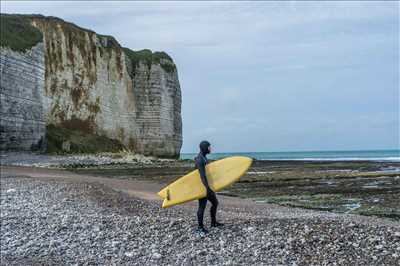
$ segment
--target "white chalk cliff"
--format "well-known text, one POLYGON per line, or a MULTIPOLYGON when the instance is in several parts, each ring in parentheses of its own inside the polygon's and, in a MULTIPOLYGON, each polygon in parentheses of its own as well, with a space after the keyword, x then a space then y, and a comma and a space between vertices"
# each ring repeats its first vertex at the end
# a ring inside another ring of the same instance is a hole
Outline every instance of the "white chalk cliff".
POLYGON ((54 17, 10 15, 1 14, 3 19, 26 21, 42 34, 40 41, 24 50, 13 48, 12 40, 2 40, 0 49, 1 83, 0 95, 1 99, 0 150, 18 150, 37 149, 46 144, 46 124, 95 134, 120 141, 124 146, 138 153, 163 157, 178 157, 182 143, 181 98, 181 93, 176 66, 170 57, 165 53, 146 50, 135 52, 121 46, 113 37, 101 35, 54 17))

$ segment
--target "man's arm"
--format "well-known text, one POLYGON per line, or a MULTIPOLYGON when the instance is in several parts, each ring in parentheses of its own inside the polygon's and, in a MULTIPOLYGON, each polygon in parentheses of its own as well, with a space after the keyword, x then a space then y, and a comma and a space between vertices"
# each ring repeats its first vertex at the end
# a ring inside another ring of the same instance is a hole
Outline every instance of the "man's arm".
POLYGON ((207 190, 207 194, 210 191, 212 191, 210 187, 209 186, 208 181, 206 175, 205 162, 203 158, 197 158, 197 163, 198 169, 200 173, 201 180, 203 184, 207 190))

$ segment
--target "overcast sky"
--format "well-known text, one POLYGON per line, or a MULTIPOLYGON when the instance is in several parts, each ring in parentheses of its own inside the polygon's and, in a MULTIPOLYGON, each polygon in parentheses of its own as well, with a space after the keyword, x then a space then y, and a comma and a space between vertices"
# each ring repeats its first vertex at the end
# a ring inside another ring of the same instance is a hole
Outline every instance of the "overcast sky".
POLYGON ((399 2, 393 2, 237 2, 11 2, 1 1, 1 11, 7 13, 37 13, 59 17, 102 34, 112 35, 123 45, 135 50, 146 48, 165 51, 173 57, 178 69, 183 98, 182 110, 183 122, 183 152, 194 152, 202 138, 212 142, 215 152, 244 151, 342 150, 357 149, 382 149, 399 148, 399 2))

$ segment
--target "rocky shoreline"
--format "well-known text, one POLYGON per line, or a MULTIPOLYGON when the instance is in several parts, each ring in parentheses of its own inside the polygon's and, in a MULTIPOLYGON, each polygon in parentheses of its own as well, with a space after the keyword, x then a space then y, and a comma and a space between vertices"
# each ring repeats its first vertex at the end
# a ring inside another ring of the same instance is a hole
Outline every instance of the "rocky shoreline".
MULTIPOLYGON (((154 196, 157 189, 193 167, 191 161, 164 160, 127 154, 119 156, 107 155, 54 156, 20 153, 2 154, 1 199, 1 265, 144 265, 351 265, 397 265, 400 259, 400 223, 396 220, 287 207, 266 202, 262 203, 220 195, 219 217, 226 225, 221 229, 211 229, 207 236, 196 234, 196 202, 161 210, 159 199, 154 196), (146 182, 146 186, 139 187, 140 182, 146 182), (49 169, 47 168, 64 168, 68 170, 49 169), (154 195, 147 198, 142 195, 154 195)), ((290 181, 319 180, 322 174, 342 180, 363 179, 364 171, 377 171, 388 169, 393 172, 397 164, 347 163, 344 168, 354 167, 345 171, 340 163, 320 165, 288 162, 268 163, 256 161, 249 173, 236 188, 254 186, 264 185, 267 190, 274 186, 282 191, 294 185, 271 183, 271 178, 285 183, 288 175, 290 181), (361 174, 352 168, 362 169, 361 174)), ((299 183, 299 188, 305 188, 305 184, 299 183)))
MULTIPOLYGON (((232 186, 222 191, 223 194, 242 198, 249 198, 256 202, 273 203, 286 206, 343 213, 348 213, 384 217, 400 221, 400 208, 397 204, 400 200, 400 162, 358 161, 270 161, 254 160, 253 164, 245 176, 232 186)), ((160 183, 164 185, 173 181, 194 169, 194 162, 190 160, 161 159, 153 157, 148 157, 124 151, 117 153, 85 154, 77 155, 51 155, 19 152, 1 154, 1 161, 3 166, 15 166, 34 167, 42 169, 66 169, 78 174, 97 176, 116 179, 133 180, 145 180, 160 183)))
POLYGON ((128 152, 112 153, 88 154, 53 155, 30 152, 3 152, 1 155, 1 165, 18 166, 30 166, 44 168, 70 168, 93 167, 97 167, 115 165, 121 165, 128 164, 141 166, 150 165, 165 165, 177 161, 174 159, 162 159, 150 156, 146 156, 138 154, 133 154, 128 152))
POLYGON ((127 195, 95 182, 68 181, 60 179, 45 181, 39 179, 7 175, 1 177, 1 265, 86 265, 90 264, 131 265, 289 265, 397 265, 400 254, 400 224, 386 220, 349 215, 340 215, 331 213, 289 208, 266 204, 236 205, 226 198, 221 198, 221 206, 218 215, 227 224, 221 229, 212 229, 208 235, 203 236, 196 233, 195 204, 183 205, 168 209, 161 209, 158 201, 141 199, 127 195))

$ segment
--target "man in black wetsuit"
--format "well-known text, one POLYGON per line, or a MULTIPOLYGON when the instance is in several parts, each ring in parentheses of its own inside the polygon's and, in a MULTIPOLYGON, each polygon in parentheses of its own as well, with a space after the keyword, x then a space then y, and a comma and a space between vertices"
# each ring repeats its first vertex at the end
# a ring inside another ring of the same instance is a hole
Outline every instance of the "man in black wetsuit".
POLYGON ((206 189, 207 193, 206 197, 199 199, 199 206, 197 214, 198 220, 198 230, 203 233, 209 232, 204 228, 203 220, 205 208, 206 208, 207 200, 209 200, 212 204, 210 211, 211 215, 211 226, 213 227, 222 226, 223 224, 216 221, 216 217, 218 202, 215 192, 210 188, 207 180, 205 167, 208 162, 206 155, 211 152, 211 144, 207 141, 202 141, 199 146, 200 147, 200 151, 195 160, 196 167, 200 173, 201 180, 206 189))

